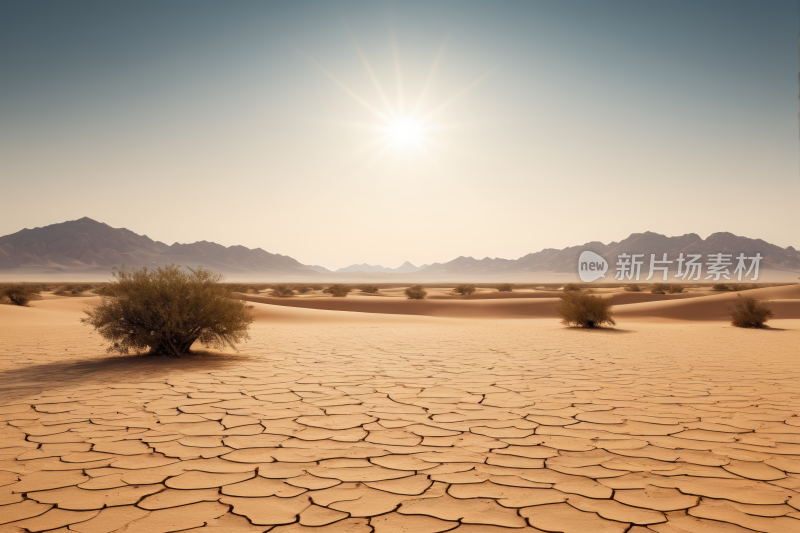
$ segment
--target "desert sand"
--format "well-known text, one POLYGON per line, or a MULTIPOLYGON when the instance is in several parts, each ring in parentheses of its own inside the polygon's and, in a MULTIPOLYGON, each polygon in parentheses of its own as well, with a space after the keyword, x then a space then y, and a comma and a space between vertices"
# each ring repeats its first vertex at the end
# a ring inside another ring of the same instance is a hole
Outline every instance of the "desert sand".
POLYGON ((614 330, 581 330, 560 326, 552 309, 557 292, 530 297, 410 300, 399 297, 296 298, 282 299, 252 296, 256 321, 240 353, 202 354, 179 359, 107 355, 99 335, 78 323, 83 308, 99 300, 96 296, 45 298, 28 308, 0 307, 0 532, 49 531, 90 533, 194 531, 223 532, 393 533, 628 532, 800 532, 800 285, 746 291, 772 301, 776 316, 768 330, 738 330, 725 322, 724 305, 736 294, 616 294, 614 330))

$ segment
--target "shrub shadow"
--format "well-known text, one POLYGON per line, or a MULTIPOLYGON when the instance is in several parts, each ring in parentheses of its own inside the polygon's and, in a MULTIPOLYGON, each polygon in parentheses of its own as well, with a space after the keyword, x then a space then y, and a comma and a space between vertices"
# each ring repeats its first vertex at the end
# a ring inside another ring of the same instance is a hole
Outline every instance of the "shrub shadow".
POLYGON ((609 334, 626 334, 635 333, 635 330, 631 330, 618 328, 614 327, 598 327, 590 328, 575 326, 565 326, 565 329, 572 330, 588 332, 604 333, 609 334))
POLYGON ((174 373, 210 372, 230 369, 255 360, 255 356, 239 354, 230 354, 201 351, 178 358, 159 357, 146 354, 123 356, 94 356, 77 360, 48 362, 9 369, 0 371, 0 403, 6 403, 14 399, 38 394, 43 390, 68 388, 87 385, 160 380, 166 379, 174 373))

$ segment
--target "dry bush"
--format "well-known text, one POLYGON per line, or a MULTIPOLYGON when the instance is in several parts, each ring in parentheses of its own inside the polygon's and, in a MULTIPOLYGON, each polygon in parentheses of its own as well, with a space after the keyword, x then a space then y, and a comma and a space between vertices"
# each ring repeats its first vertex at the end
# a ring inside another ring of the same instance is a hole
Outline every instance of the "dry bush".
POLYGON ((578 284, 571 283, 569 284, 568 284, 563 287, 563 291, 568 292, 579 292, 583 290, 582 286, 578 284))
POLYGON ((0 298, 3 302, 19 306, 28 306, 29 302, 37 296, 40 290, 37 286, 25 284, 10 284, 0 287, 0 298))
POLYGON ((225 286, 232 292, 236 292, 246 294, 252 293, 253 294, 258 294, 260 290, 270 287, 266 284, 257 284, 235 283, 229 283, 225 286))
POLYGON ((312 290, 317 291, 322 291, 324 288, 324 286, 319 284, 315 284, 310 286, 312 290))
POLYGON ((118 285, 115 283, 111 283, 100 286, 93 291, 100 296, 114 297, 118 296, 119 292, 118 291, 118 285))
POLYGON ((663 283, 655 283, 651 291, 652 294, 665 294, 670 290, 671 286, 671 285, 663 283))
POLYGON ((599 327, 607 324, 612 326, 617 325, 612 317, 613 302, 611 298, 604 298, 576 291, 566 291, 560 297, 561 301, 556 305, 556 309, 561 318, 562 324, 587 328, 599 327))
POLYGON ((145 268, 116 268, 114 274, 117 281, 113 284, 117 297, 103 296, 100 304, 86 311, 87 316, 81 322, 95 327, 103 338, 112 343, 106 351, 124 354, 147 351, 154 355, 177 357, 189 353, 194 342, 199 341, 206 347, 223 348, 250 338, 247 331, 253 320, 250 312, 252 306, 233 298, 229 287, 221 283, 223 276, 201 267, 186 271, 175 265, 168 265, 152 270, 145 268))
POLYGON ((270 295, 274 297, 290 297, 295 295, 294 286, 290 284, 274 284, 272 288, 270 295))
POLYGON ((760 300, 754 297, 737 295, 737 299, 733 302, 729 303, 726 308, 731 317, 731 322, 733 326, 747 328, 762 328, 767 327, 766 322, 774 316, 769 301, 760 300))
POLYGON ((369 294, 376 294, 379 292, 379 288, 377 286, 368 284, 364 284, 357 287, 359 288, 361 292, 369 294))
POLYGON ((456 286, 452 291, 456 293, 464 296, 468 296, 474 293, 476 289, 475 285, 469 284, 461 284, 456 286))
POLYGON ((91 284, 67 284, 59 287, 54 293, 55 295, 64 296, 75 296, 79 295, 85 291, 92 289, 95 286, 91 284))
POLYGON ((669 290, 667 291, 671 294, 681 293, 684 291, 684 287, 682 285, 678 284, 671 284, 669 290))
POLYGON ((712 289, 716 291, 727 291, 731 289, 726 284, 720 283, 721 284, 716 284, 712 286, 712 289))
POLYGON ((350 287, 343 285, 339 284, 335 284, 323 290, 323 293, 328 294, 335 297, 346 297, 348 293, 352 290, 350 287))
POLYGON ((515 285, 508 283, 497 284, 496 289, 500 292, 512 292, 515 285))
POLYGON ((304 294, 308 293, 311 289, 309 286, 305 285, 296 285, 294 288, 295 292, 296 291, 300 294, 304 294))
POLYGON ((642 291, 641 287, 637 284, 633 284, 626 287, 625 288, 626 291, 633 292, 640 292, 642 291))
POLYGON ((415 285, 407 288, 404 292, 408 299, 424 299, 427 294, 428 294, 422 285, 415 285))

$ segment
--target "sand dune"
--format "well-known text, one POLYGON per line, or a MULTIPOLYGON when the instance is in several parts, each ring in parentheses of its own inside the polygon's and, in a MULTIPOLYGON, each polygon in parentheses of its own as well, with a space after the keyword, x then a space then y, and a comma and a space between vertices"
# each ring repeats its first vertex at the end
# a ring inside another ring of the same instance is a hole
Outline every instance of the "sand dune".
POLYGON ((268 326, 272 324, 289 325, 343 325, 347 326, 376 325, 429 325, 440 324, 444 319, 431 316, 417 315, 338 311, 333 311, 322 309, 279 306, 256 302, 251 302, 253 306, 254 325, 268 326))
MULTIPOLYGON (((297 298, 277 298, 248 295, 239 295, 243 299, 253 303, 257 323, 310 324, 426 324, 437 318, 497 319, 546 318, 556 319, 555 304, 559 301, 553 292, 548 297, 479 299, 441 299, 409 300, 397 297, 297 298)), ((616 293, 611 295, 615 301, 614 313, 617 319, 630 321, 645 320, 726 321, 728 317, 725 306, 740 294, 771 300, 776 319, 800 319, 800 284, 704 296, 701 292, 673 295, 655 295, 648 293, 616 293)), ((74 325, 84 316, 83 309, 98 302, 98 296, 50 297, 32 302, 31 307, 0 305, 0 324, 11 326, 38 325, 74 325)))
POLYGON ((250 295, 239 295, 245 301, 281 306, 311 309, 365 313, 416 315, 439 317, 468 318, 507 318, 546 317, 555 316, 553 307, 559 298, 482 300, 412 300, 397 298, 326 298, 304 299, 262 297, 250 295))
POLYGON ((740 293, 727 293, 712 295, 703 298, 666 302, 650 302, 618 306, 614 308, 615 316, 619 318, 654 318, 688 320, 728 320, 726 305, 736 300, 739 294, 772 301, 772 307, 776 318, 785 319, 795 319, 800 318, 800 284, 790 286, 774 287, 744 291, 740 293))
POLYGON ((84 317, 83 309, 100 301, 100 296, 63 297, 44 295, 44 299, 31 301, 30 307, 23 307, 8 305, 0 305, 0 324, 12 326, 31 325, 75 325, 80 318, 84 317))
MULTIPOLYGON (((559 299, 554 296, 547 298, 511 298, 487 300, 467 300, 441 299, 411 300, 396 298, 318 298, 309 299, 276 298, 247 295, 240 295, 247 301, 278 306, 345 312, 391 314, 460 318, 558 318, 554 308, 559 299)), ((659 318, 674 320, 728 320, 725 305, 737 298, 737 294, 749 295, 772 301, 775 318, 790 319, 800 318, 800 285, 748 290, 740 293, 715 294, 701 297, 686 295, 655 295, 647 293, 619 293, 612 296, 616 303, 614 311, 616 317, 630 320, 659 318)))

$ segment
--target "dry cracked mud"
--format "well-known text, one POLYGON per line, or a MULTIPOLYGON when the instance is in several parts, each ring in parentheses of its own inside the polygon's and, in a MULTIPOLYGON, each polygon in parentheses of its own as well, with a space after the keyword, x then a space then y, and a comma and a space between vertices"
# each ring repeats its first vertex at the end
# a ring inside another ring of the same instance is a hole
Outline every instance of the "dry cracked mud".
POLYGON ((567 533, 800 532, 800 366, 797 362, 798 331, 739 331, 720 324, 641 324, 616 332, 570 330, 543 320, 418 325, 254 327, 252 340, 237 354, 195 356, 177 360, 105 356, 98 338, 82 326, 0 327, 0 532, 170 532, 175 531, 309 533, 563 532, 567 533))

